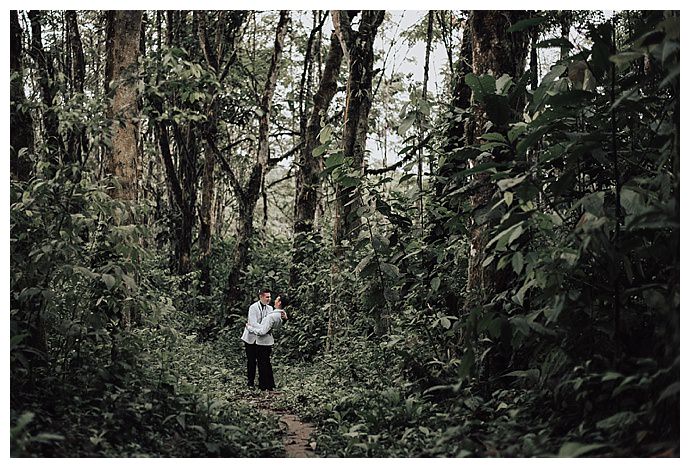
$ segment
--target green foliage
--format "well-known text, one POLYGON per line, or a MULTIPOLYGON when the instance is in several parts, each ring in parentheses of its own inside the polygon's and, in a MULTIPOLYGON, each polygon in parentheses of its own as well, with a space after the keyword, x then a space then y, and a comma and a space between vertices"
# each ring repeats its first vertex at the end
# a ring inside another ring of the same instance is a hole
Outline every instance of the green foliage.
MULTIPOLYGON (((212 239, 210 295, 201 295, 198 270, 183 276, 170 273, 168 245, 175 241, 176 224, 156 170, 150 169, 143 204, 114 201, 92 167, 102 159, 58 167, 41 138, 31 158, 35 169, 29 182, 10 181, 11 456, 79 456, 271 457, 283 455, 279 422, 244 387, 244 354, 239 337, 258 286, 291 296, 290 321, 276 336, 273 363, 281 395, 268 399, 318 426, 312 441, 319 456, 382 457, 644 456, 677 453, 680 426, 679 151, 679 15, 657 12, 626 12, 582 26, 593 15, 580 12, 546 12, 512 25, 510 31, 559 32, 564 19, 588 35, 581 47, 552 66, 533 91, 526 88, 527 77, 465 75, 462 79, 473 96, 468 109, 450 108, 436 119, 442 99, 425 99, 413 88, 405 105, 396 96, 405 89, 401 74, 385 75, 371 116, 382 137, 396 131, 402 138, 402 170, 369 177, 338 149, 338 125, 324 124, 312 156, 323 160, 323 182, 355 189, 361 198, 359 237, 346 244, 338 265, 327 233, 332 220, 326 208, 321 230, 297 235, 255 233, 239 289, 247 293, 239 305, 225 305, 227 282, 237 244, 232 235, 212 239), (481 259, 487 287, 479 292, 466 290, 472 228, 481 229, 486 247, 481 259), (466 141, 465 124, 480 112, 488 121, 476 143, 466 141), (424 185, 417 187, 415 154, 424 153, 424 185), (473 197, 483 189, 492 195, 488 206, 473 206, 473 197), (414 209, 420 200, 424 206, 423 220, 414 209)), ((144 160, 156 161, 158 151, 151 124, 164 122, 174 133, 174 160, 184 153, 182 132, 200 140, 211 130, 240 180, 253 147, 258 83, 267 70, 270 47, 257 46, 273 34, 274 13, 254 14, 252 43, 240 46, 223 77, 205 62, 191 23, 176 17, 173 46, 158 49, 150 36, 140 72, 132 77, 141 93, 144 160)), ((108 150, 111 121, 104 117, 106 100, 72 92, 66 74, 58 73, 56 106, 61 133, 86 131, 85 155, 108 150)), ((296 67, 286 67, 278 89, 285 97, 273 107, 272 126, 288 131, 296 118, 296 67)), ((536 47, 573 49, 567 40, 546 36, 536 47)), ((195 189, 203 167, 191 150, 190 187, 195 189)), ((403 35, 413 40, 426 37, 422 21, 403 35)), ((95 72, 86 80, 102 93, 95 72)), ((33 114, 48 112, 42 105, 30 104, 33 114)), ((222 17, 209 14, 209 25, 218 26, 222 17)), ((45 16, 58 31, 58 14, 45 16)), ((49 39, 59 48, 62 34, 49 39)))
MULTIPOLYGON (((612 31, 608 24, 591 28, 592 48, 553 67, 530 97, 526 119, 516 120, 507 109, 505 95, 517 92, 508 78, 466 76, 475 100, 493 124, 473 155, 483 152, 484 160, 471 170, 455 170, 458 178, 484 173, 495 191, 490 205, 474 217, 487 231, 487 254, 482 266, 497 276, 500 285, 480 310, 465 310, 454 327, 454 339, 465 338, 457 358, 471 357, 474 364, 457 368, 461 380, 476 374, 491 389, 499 384, 491 378, 504 368, 503 377, 521 385, 538 385, 544 398, 553 398, 560 408, 579 408, 561 420, 562 428, 575 437, 587 436, 589 440, 606 440, 609 446, 629 444, 636 430, 637 438, 675 438, 677 421, 663 428, 658 421, 674 419, 674 410, 654 404, 663 392, 672 396, 677 372, 674 362, 678 352, 678 251, 679 247, 677 87, 675 17, 663 18, 650 34, 643 23, 635 24, 638 39, 631 39, 624 50, 613 56, 612 31), (563 74, 572 63, 585 59, 600 88, 580 91, 563 74), (626 382, 644 382, 621 401, 619 392, 602 392, 601 375, 614 368, 626 382), (644 55, 652 72, 642 76, 641 59, 644 55)), ((453 190, 446 190, 432 206, 447 228, 455 214, 439 210, 452 198, 472 189, 473 180, 453 190)), ((440 273, 446 267, 440 261, 430 274, 432 292, 461 275, 456 272, 440 273)), ((565 445, 560 453, 575 457, 602 445, 565 445)), ((452 160, 449 156, 445 162, 452 170, 452 160)))

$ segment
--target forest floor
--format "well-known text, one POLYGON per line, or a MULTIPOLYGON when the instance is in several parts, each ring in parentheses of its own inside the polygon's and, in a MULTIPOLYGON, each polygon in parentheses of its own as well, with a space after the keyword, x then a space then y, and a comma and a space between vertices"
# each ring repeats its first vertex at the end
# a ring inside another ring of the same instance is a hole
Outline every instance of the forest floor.
POLYGON ((244 401, 252 408, 278 417, 281 428, 281 432, 284 432, 283 443, 286 457, 291 458, 303 458, 316 456, 314 450, 316 444, 312 439, 315 432, 314 425, 302 421, 297 415, 293 414, 288 410, 276 404, 273 397, 280 394, 277 392, 263 392, 260 394, 253 394, 247 397, 244 401))
POLYGON ((288 405, 289 396, 301 383, 285 375, 290 372, 292 377, 300 371, 293 366, 274 362, 274 369, 279 387, 274 391, 250 390, 246 388, 246 362, 241 343, 233 343, 232 339, 225 338, 213 343, 187 343, 199 351, 185 355, 185 363, 181 366, 190 371, 188 378, 200 391, 219 396, 232 405, 244 407, 244 414, 255 417, 244 418, 245 426, 241 428, 247 433, 263 435, 263 442, 269 450, 263 454, 249 452, 240 456, 274 456, 291 458, 316 457, 315 426, 305 421, 298 415, 294 405, 288 405), (211 362, 211 373, 198 375, 194 370, 208 366, 211 362))
POLYGON ((245 357, 240 340, 232 332, 213 341, 199 342, 195 334, 164 332, 170 337, 160 344, 147 332, 138 337, 151 348, 137 356, 135 367, 117 376, 117 369, 74 373, 74 381, 54 381, 54 386, 35 387, 31 393, 21 392, 23 400, 12 407, 21 422, 12 427, 12 457, 236 457, 253 458, 311 457, 467 457, 630 456, 634 454, 669 456, 679 453, 673 444, 653 441, 631 453, 628 444, 613 445, 595 434, 569 435, 563 421, 544 409, 531 387, 500 389, 484 399, 470 388, 455 390, 442 387, 422 395, 402 375, 395 375, 388 361, 376 357, 376 347, 362 345, 347 352, 318 357, 309 363, 290 361, 279 344, 274 348, 273 366, 278 391, 247 390, 245 357))

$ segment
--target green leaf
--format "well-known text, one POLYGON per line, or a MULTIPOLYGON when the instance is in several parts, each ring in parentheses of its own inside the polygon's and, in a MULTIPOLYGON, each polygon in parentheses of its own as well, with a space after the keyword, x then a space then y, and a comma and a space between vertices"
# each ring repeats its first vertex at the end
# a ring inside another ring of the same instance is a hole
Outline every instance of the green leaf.
POLYGON ((583 444, 575 442, 566 442, 560 448, 558 456, 563 457, 573 458, 578 457, 590 452, 601 448, 606 446, 606 444, 583 444))
POLYGON ((538 25, 548 21, 548 17, 532 17, 534 18, 529 18, 518 21, 506 30, 510 33, 518 32, 538 25))
POLYGON ((482 163, 469 169, 464 170, 458 173, 456 177, 464 177, 472 174, 484 172, 494 173, 496 172, 495 168, 497 167, 497 163, 493 162, 485 162, 487 163, 482 163))
POLYGON ((540 48, 550 48, 557 47, 570 49, 574 48, 573 44, 565 38, 561 37, 559 38, 554 38, 541 41, 536 44, 535 47, 540 48))
POLYGON ((464 378, 470 375, 471 371, 474 366, 475 360, 475 356, 474 349, 470 347, 463 355, 460 367, 458 370, 458 374, 460 378, 464 378))
POLYGON ((324 144, 315 148, 312 152, 312 156, 314 157, 318 157, 325 153, 328 150, 329 146, 328 144, 324 144))
POLYGON ((632 424, 637 420, 637 416, 632 412, 628 411, 624 411, 616 414, 610 417, 604 419, 596 423, 596 428, 607 430, 630 426, 632 424))
POLYGON ((401 136, 405 134, 414 123, 416 119, 415 113, 411 113, 406 116, 406 117, 402 122, 398 128, 398 132, 401 136))
POLYGON ((425 100, 419 100, 418 105, 420 112, 426 116, 429 116, 431 111, 431 106, 429 102, 425 100))
POLYGON ((331 155, 327 158, 324 162, 326 168, 330 168, 338 166, 343 164, 344 162, 344 156, 342 153, 338 152, 331 155))
POLYGON ((39 442, 44 442, 61 441, 65 439, 65 437, 61 435, 57 434, 47 433, 40 433, 32 437, 32 441, 39 442))
POLYGON ((437 291, 438 291, 441 281, 439 277, 434 277, 431 281, 431 286, 432 290, 437 291))
POLYGON ((516 142, 517 137, 524 133, 527 129, 527 125, 523 124, 515 124, 508 132, 508 140, 512 143, 516 142))
POLYGON ((325 144, 330 141, 332 134, 332 128, 329 124, 320 131, 319 135, 319 139, 320 143, 325 144))
POLYGON ((507 143, 507 141, 504 135, 500 133, 494 132, 490 132, 481 136, 480 138, 487 141, 494 142, 507 143))
POLYGON ((602 377, 602 382, 604 382, 612 380, 616 380, 620 378, 623 378, 623 375, 617 372, 610 371, 603 375, 602 377))
POLYGON ((662 64, 666 64, 667 60, 678 51, 680 46, 677 42, 665 40, 663 44, 662 60, 662 64))
POLYGON ((506 94, 513 83, 512 77, 508 74, 504 74, 497 79, 495 84, 496 88, 496 93, 502 95, 506 94))
POLYGON ((519 177, 503 179, 497 182, 498 187, 502 191, 504 191, 515 186, 519 184, 526 179, 526 175, 519 176, 519 177))
POLYGON ((513 231, 508 238, 507 242, 507 246, 511 244, 520 237, 523 232, 523 227, 519 224, 516 229, 513 230, 513 231))
POLYGON ((378 235, 374 235, 371 240, 374 251, 379 252, 387 252, 389 248, 390 244, 389 240, 386 238, 378 235))
POLYGON ((35 413, 27 411, 20 416, 17 421, 17 425, 11 429, 11 434, 17 434, 21 433, 24 428, 34 419, 35 413))
POLYGON ((359 178, 345 175, 338 178, 337 181, 342 187, 354 187, 358 186, 361 182, 359 178))
POLYGON ((636 191, 627 187, 622 187, 620 194, 620 201, 627 215, 636 215, 642 212, 645 207, 643 201, 643 197, 636 191))
POLYGON ((680 393, 680 386, 679 382, 674 382, 674 383, 670 385, 662 392, 657 401, 657 404, 661 402, 661 401, 665 399, 676 395, 680 393))
POLYGON ((78 266, 73 266, 73 271, 80 273, 85 276, 91 279, 97 278, 98 274, 86 268, 78 266))
POLYGON ((507 125, 510 120, 512 110, 507 96, 492 94, 488 94, 483 98, 484 106, 487 116, 491 122, 500 127, 507 125))
POLYGON ((519 228, 521 234, 522 230, 521 226, 525 221, 521 221, 513 225, 502 231, 493 238, 487 243, 487 248, 507 236, 513 233, 519 228))
POLYGON ((446 317, 441 317, 439 322, 443 328, 448 329, 450 329, 451 325, 451 324, 450 320, 446 317))
POLYGON ((516 274, 520 274, 524 266, 524 258, 521 252, 519 251, 512 256, 511 263, 513 269, 516 274))
POLYGON ((507 207, 508 205, 508 207, 512 204, 514 195, 513 194, 512 192, 508 191, 507 190, 504 194, 504 200, 507 207))
POLYGON ((540 374, 540 369, 529 369, 527 370, 519 370, 510 372, 503 375, 503 377, 510 377, 525 378, 529 380, 538 381, 540 374))
POLYGON ((381 263, 381 269, 384 274, 389 277, 393 279, 395 279, 399 278, 400 274, 398 267, 392 264, 388 263, 381 263))
POLYGON ((496 87, 495 77, 488 75, 484 75, 478 76, 472 73, 465 75, 465 82, 471 89, 473 93, 473 99, 479 102, 483 102, 486 96, 494 94, 496 87))
POLYGON ((115 277, 109 274, 103 274, 101 277, 103 282, 104 282, 108 290, 111 290, 115 284, 116 280, 115 277))

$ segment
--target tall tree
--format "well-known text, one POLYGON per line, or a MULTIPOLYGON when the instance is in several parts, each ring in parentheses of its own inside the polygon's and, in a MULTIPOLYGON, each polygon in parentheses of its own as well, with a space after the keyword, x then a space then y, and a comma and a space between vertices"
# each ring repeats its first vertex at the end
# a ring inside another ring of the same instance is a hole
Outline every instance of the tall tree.
MULTIPOLYGON (((354 175, 363 176, 365 169, 365 154, 372 95, 374 52, 373 47, 376 33, 384 18, 385 11, 362 10, 358 31, 352 28, 353 19, 361 12, 353 11, 336 10, 331 12, 335 31, 338 36, 348 67, 348 74, 342 143, 342 149, 346 166, 354 175)), ((331 267, 331 301, 335 303, 336 284, 339 280, 341 264, 345 254, 344 241, 356 238, 360 232, 362 224, 359 209, 362 205, 361 196, 357 187, 350 183, 345 183, 335 180, 335 207, 333 233, 335 260, 331 267)), ((332 306, 328 322, 329 349, 335 332, 339 326, 338 322, 341 312, 332 306)))
MULTIPOLYGON (((86 66, 82 42, 77 19, 77 12, 74 10, 66 10, 65 16, 68 44, 68 53, 70 66, 69 73, 71 83, 74 92, 83 94, 86 74, 86 66)), ((67 152, 73 161, 81 161, 81 154, 87 143, 86 136, 82 123, 75 123, 74 128, 69 131, 67 137, 67 152)))
POLYGON ((26 181, 30 177, 31 167, 31 162, 27 154, 20 154, 20 150, 25 148, 29 153, 33 152, 34 139, 33 134, 33 120, 27 106, 27 102, 24 90, 24 85, 22 59, 22 33, 17 10, 10 10, 10 32, 11 36, 10 47, 10 70, 11 74, 10 91, 10 163, 11 175, 19 180, 26 181))
POLYGON ((320 186, 320 173, 322 169, 322 159, 313 156, 313 151, 317 146, 322 121, 326 120, 329 105, 337 91, 337 82, 343 55, 343 51, 336 33, 332 32, 330 40, 330 46, 322 76, 317 89, 313 97, 313 103, 303 139, 304 143, 299 155, 297 162, 294 217, 294 236, 293 265, 291 269, 290 284, 295 285, 298 280, 299 266, 305 259, 299 246, 306 234, 313 231, 318 199, 318 190, 320 186))
MULTIPOLYGON (((425 119, 421 118, 418 122, 420 133, 418 144, 417 166, 418 210, 420 232, 424 233, 424 202, 423 195, 424 191, 423 182, 423 167, 424 155, 422 142, 426 131, 426 124, 425 119)), ((434 13, 431 9, 427 15, 427 26, 425 55, 422 93, 421 97, 422 101, 426 101, 427 97, 428 80, 429 76, 429 61, 431 52, 433 36, 433 23, 434 13)))
POLYGON ((107 54, 105 76, 107 91, 113 95, 108 111, 108 117, 113 120, 112 148, 107 158, 107 171, 118 179, 119 187, 115 188, 112 194, 114 198, 126 200, 137 199, 137 163, 138 159, 137 140, 138 129, 135 120, 138 110, 136 84, 128 79, 136 66, 139 49, 139 39, 141 31, 142 11, 112 10, 107 12, 106 45, 107 54))
POLYGON ((198 191, 198 164, 200 157, 200 123, 195 120, 185 118, 188 112, 197 113, 196 104, 186 97, 190 95, 178 92, 180 88, 191 89, 200 83, 185 73, 193 66, 179 54, 173 53, 171 49, 184 48, 192 55, 201 51, 198 39, 198 20, 193 19, 190 28, 185 29, 188 12, 184 11, 168 12, 167 31, 167 56, 160 65, 166 70, 166 74, 157 74, 156 83, 168 92, 165 98, 155 93, 149 96, 156 117, 153 121, 154 130, 165 169, 169 200, 172 209, 168 218, 170 230, 172 234, 173 254, 171 258, 171 267, 179 274, 189 273, 193 267, 192 259, 193 231, 195 224, 196 206, 198 191))
MULTIPOLYGON (((227 75, 229 68, 236 60, 236 42, 239 37, 239 31, 246 18, 247 14, 243 11, 227 12, 223 11, 219 12, 216 24, 215 33, 212 39, 207 33, 209 26, 206 12, 201 11, 193 13, 198 17, 198 37, 200 46, 208 68, 222 81, 227 75)), ((213 207, 215 180, 214 173, 216 165, 216 156, 213 149, 207 142, 204 154, 204 163, 201 193, 201 203, 199 215, 199 257, 198 264, 201 270, 201 291, 208 296, 211 292, 211 279, 210 262, 212 231, 213 207)), ((206 140, 210 137, 214 142, 217 137, 220 107, 220 100, 213 99, 207 112, 206 124, 203 130, 206 140)))
MULTIPOLYGON (((528 15, 523 11, 482 11, 476 10, 471 12, 468 20, 470 33, 472 37, 472 70, 475 75, 489 74, 497 78, 506 74, 517 80, 524 74, 529 38, 526 32, 507 32, 509 27, 528 15)), ((478 222, 478 214, 488 209, 494 186, 486 172, 475 176, 477 188, 470 200, 474 215, 470 226, 470 247, 467 285, 469 301, 484 296, 494 289, 495 272, 482 266, 489 228, 485 222, 478 222)), ((473 144, 478 142, 487 121, 484 108, 478 107, 466 130, 468 143, 473 144)))
POLYGON ((43 106, 42 118, 45 131, 45 149, 49 160, 56 164, 64 159, 68 160, 69 156, 65 154, 64 142, 59 132, 59 123, 56 106, 54 104, 57 93, 57 84, 52 55, 44 50, 42 35, 42 24, 43 12, 38 10, 31 10, 28 14, 31 23, 32 37, 29 53, 35 63, 39 86, 41 91, 43 106))
MULTIPOLYGON (((373 46, 377 31, 383 20, 385 12, 377 10, 362 10, 358 30, 352 29, 352 20, 359 12, 336 10, 332 12, 333 24, 340 41, 348 66, 348 79, 342 143, 343 153, 353 172, 362 174, 364 169, 369 115, 371 106, 374 55, 373 46)), ((361 204, 358 190, 351 185, 336 183, 335 217, 334 224, 334 243, 337 253, 343 240, 356 237, 361 227, 361 220, 357 212, 361 204)))
POLYGON ((237 223, 236 246, 231 270, 228 276, 226 303, 233 304, 242 297, 240 282, 243 272, 247 265, 249 257, 249 246, 253 233, 253 220, 255 207, 260 197, 264 179, 267 172, 276 161, 270 159, 269 138, 269 128, 272 102, 277 82, 280 63, 285 39, 290 21, 290 11, 281 9, 276 30, 273 50, 266 79, 260 99, 259 108, 260 108, 258 146, 255 160, 246 183, 242 184, 236 176, 224 157, 220 153, 212 139, 210 142, 228 175, 239 206, 237 223))

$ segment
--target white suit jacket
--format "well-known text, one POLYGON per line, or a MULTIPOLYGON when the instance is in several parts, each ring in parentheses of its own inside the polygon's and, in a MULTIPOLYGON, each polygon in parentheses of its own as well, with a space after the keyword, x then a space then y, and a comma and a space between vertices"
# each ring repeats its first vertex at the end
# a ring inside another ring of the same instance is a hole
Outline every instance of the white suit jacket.
MULTIPOLYGON (((259 328, 262 320, 273 311, 273 307, 269 305, 263 306, 258 300, 249 307, 247 323, 254 327, 259 328)), ((274 344, 274 339, 271 333, 260 336, 250 332, 245 327, 241 339, 248 344, 255 344, 268 346, 274 344)))

